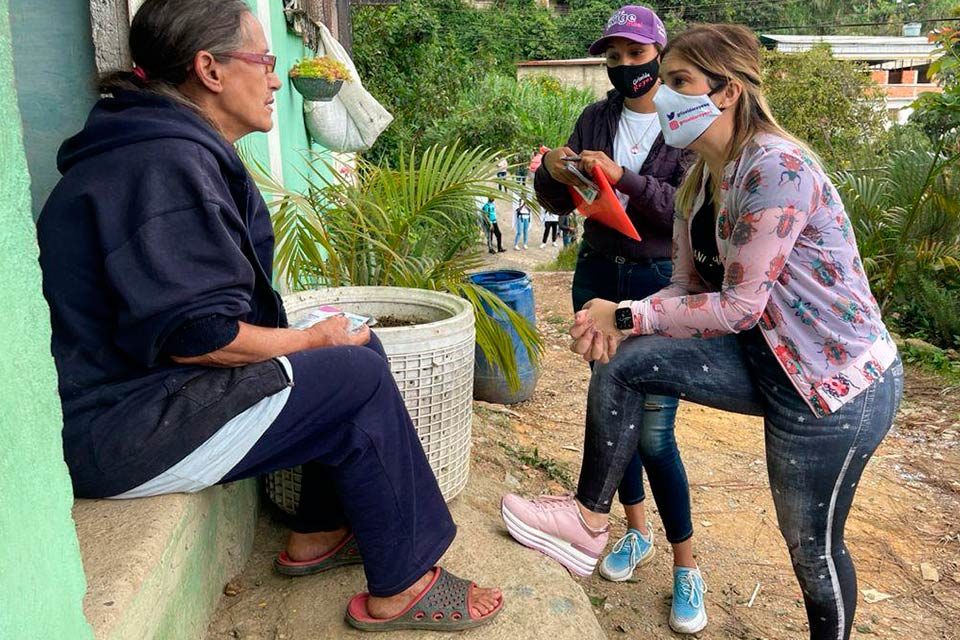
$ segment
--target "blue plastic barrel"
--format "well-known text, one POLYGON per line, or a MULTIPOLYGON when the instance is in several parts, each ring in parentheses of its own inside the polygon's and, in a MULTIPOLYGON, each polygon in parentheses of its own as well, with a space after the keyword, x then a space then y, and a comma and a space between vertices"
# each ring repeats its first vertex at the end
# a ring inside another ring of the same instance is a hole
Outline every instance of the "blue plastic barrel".
MULTIPOLYGON (((485 307, 486 312, 510 333, 518 365, 518 372, 521 384, 519 390, 511 390, 501 370, 489 363, 478 346, 476 350, 474 381, 474 398, 492 403, 509 404, 517 403, 527 399, 533 394, 540 374, 539 370, 531 363, 526 350, 514 329, 506 320, 485 307)), ((472 282, 492 292, 516 312, 525 317, 535 326, 536 322, 534 296, 531 281, 525 272, 513 270, 493 270, 470 275, 472 282)))

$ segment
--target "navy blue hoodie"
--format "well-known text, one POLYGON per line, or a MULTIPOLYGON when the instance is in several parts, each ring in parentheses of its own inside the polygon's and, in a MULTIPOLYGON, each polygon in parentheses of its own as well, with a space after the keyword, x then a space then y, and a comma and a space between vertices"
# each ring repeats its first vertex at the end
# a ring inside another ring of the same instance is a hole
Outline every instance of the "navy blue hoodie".
POLYGON ((45 296, 51 308, 53 354, 56 362, 64 417, 64 448, 77 496, 87 497, 116 495, 141 484, 177 463, 232 417, 288 384, 282 367, 274 360, 244 367, 221 369, 174 364, 169 355, 197 355, 225 346, 235 337, 239 321, 269 327, 286 326, 282 303, 270 284, 274 239, 267 207, 235 150, 199 115, 167 98, 142 92, 127 92, 97 102, 82 131, 62 144, 57 165, 63 176, 46 203, 37 224, 45 296))

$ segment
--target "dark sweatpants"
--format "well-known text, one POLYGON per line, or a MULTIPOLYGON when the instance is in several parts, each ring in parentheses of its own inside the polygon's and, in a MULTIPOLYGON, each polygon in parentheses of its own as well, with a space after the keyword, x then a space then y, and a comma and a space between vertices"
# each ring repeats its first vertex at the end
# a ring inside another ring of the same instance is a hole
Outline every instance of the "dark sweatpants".
POLYGON ((379 340, 374 336, 367 347, 330 347, 290 354, 295 384, 283 410, 263 436, 222 482, 233 481, 303 464, 301 500, 293 530, 301 532, 330 531, 347 525, 357 538, 371 595, 386 597, 402 592, 437 563, 455 537, 456 529, 393 378, 379 340))

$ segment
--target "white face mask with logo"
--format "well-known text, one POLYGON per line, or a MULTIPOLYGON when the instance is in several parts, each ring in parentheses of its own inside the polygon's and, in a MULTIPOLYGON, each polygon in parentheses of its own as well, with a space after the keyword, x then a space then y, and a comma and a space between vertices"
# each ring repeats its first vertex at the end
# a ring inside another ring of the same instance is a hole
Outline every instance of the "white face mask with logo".
POLYGON ((653 100, 657 112, 666 145, 678 148, 686 148, 704 133, 722 113, 710 98, 719 88, 707 94, 695 95, 682 94, 662 83, 653 100))

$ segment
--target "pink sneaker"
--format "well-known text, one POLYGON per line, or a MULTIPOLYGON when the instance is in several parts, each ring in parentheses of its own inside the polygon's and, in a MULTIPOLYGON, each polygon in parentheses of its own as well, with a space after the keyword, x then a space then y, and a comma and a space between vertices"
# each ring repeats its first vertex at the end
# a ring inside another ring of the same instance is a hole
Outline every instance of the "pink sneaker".
POLYGON ((571 572, 581 576, 588 576, 592 574, 607 543, 609 526, 599 530, 590 528, 583 519, 573 495, 559 496, 542 496, 533 500, 526 500, 514 494, 507 494, 502 498, 501 509, 502 517, 508 531, 513 538, 525 546, 535 549, 558 561, 571 572))

